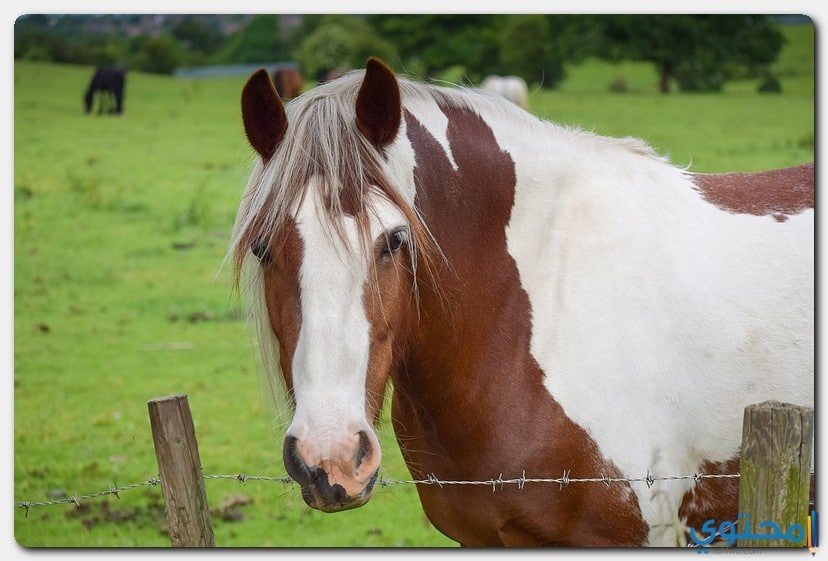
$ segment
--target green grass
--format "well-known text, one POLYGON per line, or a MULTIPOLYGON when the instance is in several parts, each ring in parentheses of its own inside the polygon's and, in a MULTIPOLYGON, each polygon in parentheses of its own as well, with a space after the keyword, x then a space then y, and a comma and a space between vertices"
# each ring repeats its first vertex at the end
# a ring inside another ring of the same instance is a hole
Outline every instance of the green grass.
MULTIPOLYGON (((176 392, 189 393, 205 471, 215 473, 282 474, 279 442, 284 423, 265 406, 256 373, 255 355, 238 314, 239 301, 230 294, 228 272, 220 269, 232 221, 251 159, 240 128, 238 100, 243 78, 189 81, 131 73, 127 83, 126 114, 117 118, 86 116, 81 112, 81 94, 91 73, 89 68, 18 62, 15 66, 14 275, 15 500, 45 500, 52 494, 85 492, 146 479, 156 471, 145 400, 176 392), (171 343, 188 343, 187 350, 165 349, 171 343)), ((699 171, 758 170, 804 162, 813 159, 813 28, 801 26, 784 28, 789 42, 775 68, 785 89, 782 95, 758 95, 755 81, 732 83, 720 95, 656 94, 656 75, 647 64, 614 65, 593 61, 569 69, 569 77, 559 91, 534 93, 530 101, 537 114, 607 134, 640 136, 681 164, 699 171), (632 91, 624 94, 607 93, 608 83, 623 76, 632 91)), ((208 496, 213 507, 237 492, 253 498, 240 523, 215 519, 217 543, 223 546, 310 545, 451 545, 449 541, 427 523, 413 487, 380 488, 366 507, 332 516, 307 509, 294 486, 208 481, 208 496)), ((160 488, 135 490, 80 512, 65 506, 15 512, 15 538, 26 546, 163 546, 160 488)), ((407 475, 386 414, 380 425, 386 475, 402 477, 407 475)))
POLYGON ((704 172, 761 170, 792 165, 813 159, 814 133, 814 28, 810 25, 794 25, 781 27, 787 43, 772 70, 780 77, 783 94, 757 94, 758 79, 729 82, 722 94, 658 94, 658 77, 653 65, 633 62, 614 64, 593 60, 567 69, 567 79, 557 91, 538 90, 530 96, 530 105, 537 114, 558 122, 576 125, 610 136, 640 136, 680 166, 690 165, 692 170, 704 172), (624 79, 628 88, 628 93, 609 93, 609 83, 618 78, 624 79))

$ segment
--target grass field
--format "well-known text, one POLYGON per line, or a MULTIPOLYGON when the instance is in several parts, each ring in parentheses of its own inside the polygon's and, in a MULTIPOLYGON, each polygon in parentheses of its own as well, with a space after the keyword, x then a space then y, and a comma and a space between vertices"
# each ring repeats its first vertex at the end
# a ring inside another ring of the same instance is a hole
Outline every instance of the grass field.
MULTIPOLYGON (((205 471, 215 473, 281 474, 280 440, 286 417, 277 419, 265 404, 256 374, 255 355, 239 315, 239 300, 231 295, 228 271, 220 269, 237 203, 252 159, 243 137, 237 105, 243 78, 190 81, 132 73, 128 78, 125 115, 113 119, 82 114, 81 96, 91 72, 89 68, 17 62, 14 72, 14 251, 14 298, 15 500, 43 500, 146 479, 157 471, 144 402, 151 398, 177 392, 189 393, 205 471)), ((614 65, 593 61, 569 69, 569 77, 557 92, 537 91, 530 100, 537 114, 611 135, 632 135, 644 138, 676 162, 697 171, 760 170, 813 160, 814 132, 813 27, 785 27, 788 43, 775 68, 785 91, 780 95, 758 95, 755 81, 734 82, 721 94, 657 94, 655 72, 646 64, 614 65), (630 92, 608 94, 608 84, 622 76, 630 92)), ((213 508, 241 493, 254 502, 236 508, 244 520, 213 516, 219 546, 333 545, 400 546, 453 545, 425 519, 413 487, 379 488, 367 507, 329 516, 306 508, 296 488, 272 484, 209 481, 207 491, 213 508)), ((161 529, 164 519, 160 488, 144 488, 79 509, 66 506, 15 511, 15 538, 25 546, 163 546, 169 543, 161 529)), ((386 415, 380 426, 386 476, 407 476, 386 415)))

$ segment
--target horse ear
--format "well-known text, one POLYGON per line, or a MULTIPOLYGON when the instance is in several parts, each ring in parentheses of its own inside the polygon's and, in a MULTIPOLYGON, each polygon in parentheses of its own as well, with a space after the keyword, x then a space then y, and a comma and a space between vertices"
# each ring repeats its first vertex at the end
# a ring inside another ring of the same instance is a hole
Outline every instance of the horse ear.
POLYGON ((356 120, 359 131, 375 146, 382 146, 393 140, 396 136, 400 125, 402 112, 400 92, 396 78, 392 70, 384 63, 376 58, 372 57, 367 60, 365 75, 356 100, 356 120))
POLYGON ((249 79, 242 92, 241 104, 243 121, 247 137, 252 147, 266 160, 272 156, 278 144, 284 137, 287 127, 287 120, 285 110, 280 98, 274 87, 266 70, 260 68, 249 79))

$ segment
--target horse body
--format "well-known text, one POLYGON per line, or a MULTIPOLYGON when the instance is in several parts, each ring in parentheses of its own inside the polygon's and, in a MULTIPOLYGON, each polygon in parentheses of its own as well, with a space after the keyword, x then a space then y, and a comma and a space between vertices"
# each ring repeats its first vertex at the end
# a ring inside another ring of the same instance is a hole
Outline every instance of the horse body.
MULTIPOLYGON (((456 324, 422 324, 426 349, 449 350, 442 369, 432 361, 420 368, 403 367, 411 380, 434 379, 441 388, 412 390, 395 377, 399 395, 436 395, 454 407, 469 398, 478 403, 467 410, 490 412, 498 419, 473 431, 494 439, 501 458, 474 458, 470 466, 444 465, 469 435, 469 418, 457 417, 454 408, 430 438, 419 438, 411 448, 426 450, 412 462, 421 476, 430 473, 457 473, 467 479, 490 479, 493 465, 515 477, 518 473, 596 477, 614 472, 634 477, 646 474, 691 474, 738 457, 743 407, 772 398, 801 404, 812 404, 813 338, 813 228, 813 200, 813 169, 795 169, 782 176, 757 192, 761 175, 744 177, 742 187, 759 200, 804 186, 805 204, 783 222, 777 217, 791 206, 787 202, 760 216, 719 207, 700 194, 699 179, 667 164, 638 141, 608 139, 551 126, 531 127, 518 120, 483 114, 491 133, 471 114, 442 107, 447 123, 433 134, 417 131, 414 119, 406 120, 419 168, 441 171, 416 183, 419 201, 437 201, 431 213, 424 202, 419 206, 451 264, 461 263, 464 283, 448 300, 469 299, 456 324), (492 393, 481 407, 481 390, 463 398, 471 382, 458 386, 456 395, 447 396, 446 380, 458 380, 457 348, 474 360, 468 373, 492 393), (477 216, 448 216, 444 209, 458 207, 451 194, 468 196, 482 186, 499 191, 476 208, 477 216), (436 167, 433 157, 445 148, 420 141, 422 135, 449 137, 448 148, 456 162, 460 152, 467 168, 436 167), (581 427, 585 433, 572 436, 572 447, 598 450, 561 452, 560 423, 581 427), (451 241, 457 223, 483 225, 454 252, 451 241), (538 387, 540 382, 553 399, 543 405, 522 386, 538 387), (467 325, 485 325, 483 338, 468 337, 467 325), (459 434, 445 446, 428 445, 458 430, 459 434), (480 292, 469 292, 468 278, 480 278, 480 292), (455 186, 445 180, 454 173, 463 184, 455 186), (510 439, 524 449, 508 451, 510 439), (491 240, 492 232, 502 232, 505 239, 491 240), (499 166, 491 154, 502 154, 499 166)), ((730 520, 736 518, 735 482, 702 484, 720 488, 718 502, 701 509, 690 493, 693 482, 676 482, 668 487, 633 486, 642 517, 651 529, 645 543, 671 546, 677 539, 673 524, 684 501, 683 519, 716 509, 730 520)), ((492 496, 481 497, 479 508, 469 508, 458 492, 424 488, 424 503, 455 504, 461 518, 478 511, 491 515, 492 496)), ((629 505, 601 489, 592 497, 602 504, 587 506, 574 497, 561 507, 570 516, 582 509, 617 513, 637 511, 631 496, 629 505)), ((551 522, 537 542, 603 544, 594 529, 575 537, 551 522)), ((403 451, 412 431, 406 422, 418 408, 401 404, 395 411, 403 451)), ((515 491, 510 510, 519 512, 528 496, 515 491)), ((583 511, 580 516, 596 522, 610 517, 583 511)), ((627 538, 641 537, 630 520, 627 538)), ((420 408, 428 416, 440 409, 437 405, 420 408)), ((558 491, 536 494, 548 502, 558 491)), ((463 528, 479 528, 480 524, 457 524, 463 528)), ((451 274, 440 285, 451 286, 451 274)))
MULTIPOLYGON (((547 170, 568 170, 545 185, 531 169, 522 175, 518 164, 518 190, 508 231, 509 246, 532 304, 533 326, 531 352, 546 373, 544 384, 570 418, 592 436, 604 456, 627 475, 695 473, 711 463, 721 465, 738 456, 743 407, 771 398, 800 404, 813 403, 813 210, 802 212, 781 223, 771 217, 729 212, 703 199, 689 175, 635 149, 599 147, 589 158, 589 148, 581 146, 581 157, 596 163, 585 169, 558 161, 547 170)), ((677 510, 692 484, 688 481, 654 487, 634 486, 642 514, 651 529, 648 544, 675 544, 676 534, 669 525, 677 515, 691 516, 697 504, 688 499, 683 513, 677 510)), ((714 507, 734 521, 737 509, 732 489, 714 507)), ((788 188, 790 181, 775 186, 788 188)))
POLYGON ((485 78, 481 84, 481 89, 502 96, 520 107, 524 109, 528 109, 528 87, 525 80, 517 76, 504 76, 490 75, 485 78))
POLYGON ((98 114, 105 112, 119 114, 123 112, 123 98, 125 78, 125 69, 119 66, 98 66, 84 95, 85 107, 87 114, 91 111, 95 94, 98 93, 99 107, 98 114))
MULTIPOLYGON (((698 176, 673 167, 638 140, 606 138, 545 123, 496 99, 402 82, 395 112, 388 78, 370 75, 351 75, 307 95, 357 99, 357 128, 383 151, 376 163, 393 189, 367 190, 364 199, 374 199, 374 212, 344 211, 340 226, 354 248, 359 237, 358 217, 365 215, 365 237, 382 245, 382 233, 425 223, 441 254, 430 273, 406 252, 375 266, 334 264, 350 245, 322 251, 329 236, 311 226, 334 197, 316 178, 297 188, 285 226, 272 230, 249 226, 279 195, 272 184, 289 158, 260 141, 249 110, 244 123, 264 162, 251 181, 237 225, 237 251, 246 252, 252 240, 270 234, 272 247, 302 247, 282 253, 278 266, 263 262, 265 310, 278 341, 282 370, 298 404, 284 459, 310 505, 333 510, 364 504, 374 480, 366 479, 379 462, 376 439, 359 416, 375 421, 387 376, 394 381, 392 422, 412 477, 481 480, 497 477, 639 477, 737 470, 743 406, 770 398, 802 404, 813 404, 813 167, 756 176, 698 176), (355 437, 322 438, 347 423, 355 437), (415 302, 405 295, 411 281, 419 288, 415 302), (359 440, 354 467, 348 467, 355 440, 359 440), (361 107, 386 114, 360 116, 361 107), (359 104, 363 96, 381 96, 368 104, 359 104)), ((573 484, 566 487, 527 483, 524 488, 418 486, 424 510, 438 529, 464 545, 676 545, 684 540, 684 525, 737 517, 734 480, 680 480, 655 484, 573 484)), ((290 114, 299 129, 292 141, 309 150, 303 112, 322 105, 307 99, 290 114)))

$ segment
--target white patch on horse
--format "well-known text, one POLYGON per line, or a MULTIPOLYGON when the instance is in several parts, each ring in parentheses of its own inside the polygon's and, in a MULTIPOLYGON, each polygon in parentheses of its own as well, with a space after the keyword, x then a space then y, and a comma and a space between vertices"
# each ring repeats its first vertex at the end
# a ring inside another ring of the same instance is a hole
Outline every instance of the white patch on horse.
MULTIPOLYGON (((443 149, 453 169, 456 171, 458 167, 453 157, 447 136, 448 124, 448 119, 445 114, 441 111, 435 99, 431 96, 424 96, 405 100, 405 109, 409 111, 440 145, 443 149)), ((397 139, 408 138, 400 134, 397 139)))
POLYGON ((414 176, 414 169, 416 165, 416 155, 407 135, 407 122, 402 118, 399 132, 395 141, 386 147, 387 160, 385 169, 389 178, 405 201, 413 208, 416 194, 416 188, 414 176))
MULTIPOLYGON (((361 431, 372 432, 371 425, 365 416, 365 389, 370 347, 370 326, 364 306, 364 294, 369 281, 369 261, 374 255, 363 255, 355 217, 341 216, 342 237, 333 234, 324 219, 315 178, 308 185, 307 195, 295 214, 296 228, 304 246, 299 278, 302 321, 292 366, 296 410, 288 433, 302 440, 312 440, 323 446, 335 445, 338 435, 351 435, 361 431)), ((371 237, 375 241, 387 230, 406 224, 404 216, 393 204, 377 195, 365 195, 368 199, 371 237)), ((323 459, 328 450, 317 450, 323 459)))
MULTIPOLYGON (((661 160, 594 135, 550 127, 548 135, 530 137, 513 124, 487 118, 499 144, 515 160, 517 185, 506 241, 532 305, 531 352, 546 374, 545 386, 571 419, 587 430, 605 456, 627 476, 693 474, 704 461, 725 461, 739 453, 743 407, 770 398, 809 406, 813 403, 813 209, 778 224, 759 216, 726 214, 700 200, 684 172, 661 160)), ((665 526, 673 523, 682 497, 693 483, 676 481, 653 486, 634 485, 644 519, 651 526, 650 545, 674 545, 676 533, 665 526)))

